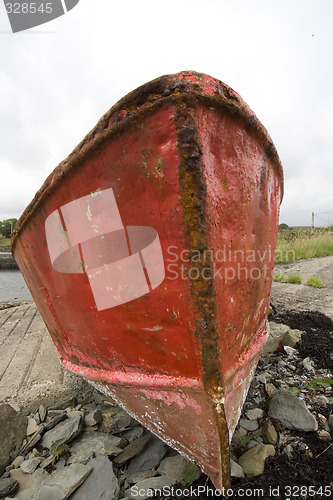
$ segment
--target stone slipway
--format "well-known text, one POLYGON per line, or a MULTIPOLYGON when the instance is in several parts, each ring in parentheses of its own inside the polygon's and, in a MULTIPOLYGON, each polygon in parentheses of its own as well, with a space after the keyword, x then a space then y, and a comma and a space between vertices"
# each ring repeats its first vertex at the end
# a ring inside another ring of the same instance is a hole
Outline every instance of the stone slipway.
POLYGON ((91 390, 86 382, 68 372, 60 364, 54 345, 34 302, 27 302, 14 307, 10 307, 0 310, 0 401, 17 405, 26 408, 37 406, 42 402, 51 404, 60 398, 69 394, 78 396, 91 390))

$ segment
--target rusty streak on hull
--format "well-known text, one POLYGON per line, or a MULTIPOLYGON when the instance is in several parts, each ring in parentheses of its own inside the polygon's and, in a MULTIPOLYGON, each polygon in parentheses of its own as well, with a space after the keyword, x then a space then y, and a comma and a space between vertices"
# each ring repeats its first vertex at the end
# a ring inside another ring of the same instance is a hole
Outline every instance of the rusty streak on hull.
POLYGON ((119 101, 49 177, 19 220, 12 239, 12 251, 54 341, 61 361, 70 370, 85 377, 102 390, 110 394, 143 424, 167 443, 199 464, 219 489, 230 485, 229 444, 267 334, 267 319, 277 234, 279 206, 282 197, 283 175, 278 155, 266 131, 246 104, 234 91, 214 78, 192 71, 162 77, 144 85, 119 101))

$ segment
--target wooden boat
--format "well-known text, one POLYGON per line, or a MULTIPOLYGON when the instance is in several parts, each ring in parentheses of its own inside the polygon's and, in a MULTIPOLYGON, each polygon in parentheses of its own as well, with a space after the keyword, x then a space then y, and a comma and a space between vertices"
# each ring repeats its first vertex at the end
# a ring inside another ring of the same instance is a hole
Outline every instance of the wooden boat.
POLYGON ((96 126, 48 178, 18 222, 12 242, 12 251, 56 346, 60 360, 67 369, 86 378, 101 390, 111 395, 140 422, 168 444, 197 463, 218 488, 227 487, 230 481, 229 443, 236 425, 268 331, 267 312, 269 305, 283 178, 282 168, 275 148, 265 129, 239 95, 222 82, 203 74, 183 72, 159 78, 142 86, 122 99, 103 116, 96 126))

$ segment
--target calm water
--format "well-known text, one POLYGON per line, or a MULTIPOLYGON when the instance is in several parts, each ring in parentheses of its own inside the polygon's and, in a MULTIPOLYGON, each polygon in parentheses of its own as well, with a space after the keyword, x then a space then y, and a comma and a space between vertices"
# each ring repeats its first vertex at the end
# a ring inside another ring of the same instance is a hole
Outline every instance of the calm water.
POLYGON ((3 302, 15 300, 32 300, 31 295, 26 285, 22 275, 19 270, 0 270, 0 302, 3 302))

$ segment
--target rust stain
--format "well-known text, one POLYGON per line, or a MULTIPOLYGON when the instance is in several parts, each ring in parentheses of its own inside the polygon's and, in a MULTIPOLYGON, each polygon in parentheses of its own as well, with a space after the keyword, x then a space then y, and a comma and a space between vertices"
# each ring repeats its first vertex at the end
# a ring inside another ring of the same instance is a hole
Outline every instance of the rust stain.
POLYGON ((190 258, 193 268, 197 268, 196 279, 190 277, 191 285, 191 294, 195 300, 198 312, 197 331, 196 333, 200 340, 202 348, 203 382, 213 410, 220 439, 222 483, 224 487, 231 487, 230 469, 229 435, 224 408, 224 393, 222 376, 219 367, 219 352, 218 347, 219 327, 216 321, 216 306, 211 264, 208 251, 208 232, 206 218, 206 187, 203 177, 201 159, 202 154, 199 142, 195 116, 196 108, 193 96, 182 96, 177 99, 178 103, 178 112, 175 119, 181 162, 179 166, 179 177, 181 193, 181 200, 187 245, 190 250, 190 258), (191 254, 201 253, 201 259, 191 259, 191 254), (209 275, 210 279, 203 279, 209 275))

